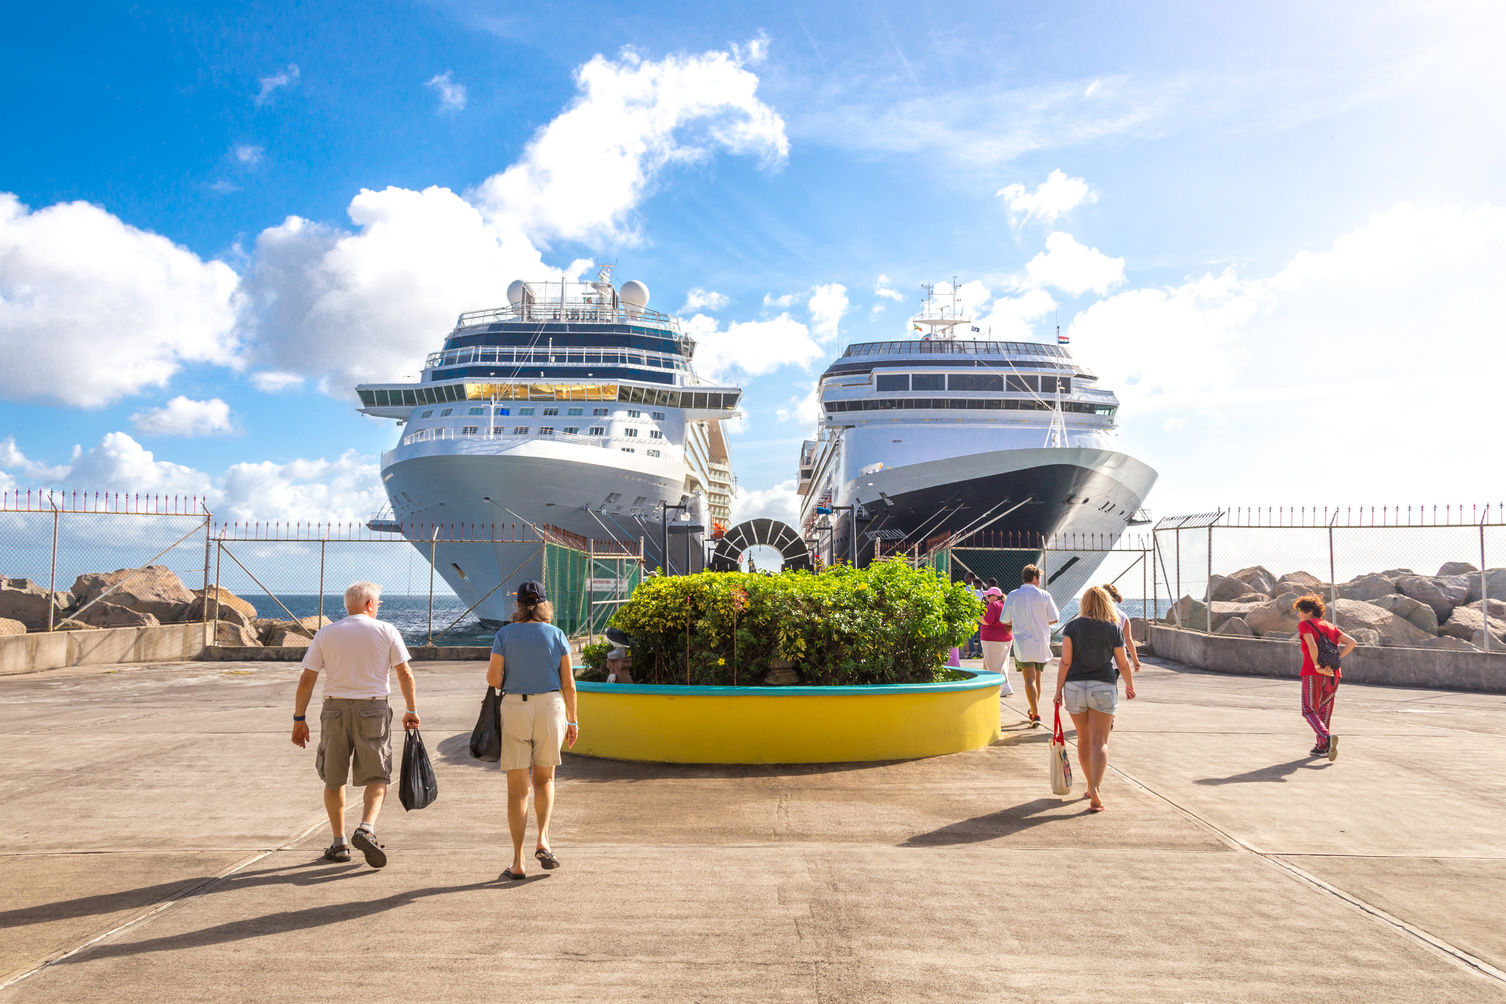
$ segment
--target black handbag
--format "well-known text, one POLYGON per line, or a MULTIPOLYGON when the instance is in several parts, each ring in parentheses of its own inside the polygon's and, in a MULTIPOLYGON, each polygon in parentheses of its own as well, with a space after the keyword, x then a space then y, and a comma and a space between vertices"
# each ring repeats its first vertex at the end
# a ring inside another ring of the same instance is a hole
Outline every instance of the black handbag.
POLYGON ((500 734, 500 696, 496 688, 488 687, 486 695, 483 700, 479 717, 473 731, 469 747, 472 757, 487 762, 498 762, 500 758, 501 739, 500 734))
POLYGON ((437 784, 431 762, 417 728, 406 730, 400 778, 399 795, 401 803, 406 810, 422 809, 433 803, 437 797, 437 784))
POLYGON ((1341 669, 1341 660, 1339 647, 1322 629, 1314 624, 1314 634, 1318 657, 1315 663, 1318 667, 1337 671, 1341 669))

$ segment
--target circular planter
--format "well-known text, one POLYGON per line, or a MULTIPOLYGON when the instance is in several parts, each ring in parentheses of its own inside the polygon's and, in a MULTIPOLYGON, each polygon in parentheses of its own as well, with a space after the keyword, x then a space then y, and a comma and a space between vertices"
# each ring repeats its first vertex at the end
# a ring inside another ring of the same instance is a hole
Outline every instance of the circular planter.
POLYGON ((816 763, 911 759, 959 752, 986 746, 1000 737, 999 674, 962 669, 971 679, 943 683, 859 686, 721 687, 577 683, 581 732, 573 753, 613 759, 683 763, 816 763))

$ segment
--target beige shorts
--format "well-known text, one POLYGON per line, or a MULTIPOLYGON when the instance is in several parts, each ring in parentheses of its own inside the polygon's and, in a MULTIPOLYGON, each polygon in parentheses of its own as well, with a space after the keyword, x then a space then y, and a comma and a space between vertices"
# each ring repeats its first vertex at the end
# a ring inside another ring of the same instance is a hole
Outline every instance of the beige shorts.
POLYGON ((562 763, 561 750, 565 736, 567 716, 562 695, 556 691, 542 694, 523 695, 503 693, 501 703, 501 751, 499 766, 501 770, 527 769, 531 766, 554 766, 562 763))
POLYGON ((392 770, 391 711, 387 697, 369 699, 326 698, 320 708, 320 738, 315 760, 316 771, 329 789, 343 788, 348 778, 357 787, 375 783, 390 783, 392 770))

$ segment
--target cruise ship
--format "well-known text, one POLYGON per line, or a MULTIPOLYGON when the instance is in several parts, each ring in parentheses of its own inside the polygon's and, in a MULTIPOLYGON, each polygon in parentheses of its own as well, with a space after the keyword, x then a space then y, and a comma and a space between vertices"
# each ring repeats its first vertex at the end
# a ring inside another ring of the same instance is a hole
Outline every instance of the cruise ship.
POLYGON ((1115 449, 1117 397, 1062 344, 992 340, 978 330, 954 297, 937 298, 929 287, 920 313, 910 321, 914 338, 853 344, 822 373, 818 389, 820 409, 815 439, 803 442, 799 467, 800 529, 812 550, 827 560, 869 562, 877 554, 924 551, 929 541, 984 533, 1028 550, 995 553, 975 572, 1013 589, 1023 564, 1042 561, 1046 586, 1060 604, 1074 596, 1102 561, 1101 554, 1050 549, 1051 539, 1075 534, 1104 547, 1143 519, 1141 508, 1158 475, 1148 465, 1115 449))
MULTIPOLYGON (((429 355, 417 382, 358 385, 362 413, 397 421, 402 431, 396 447, 381 456, 381 476, 391 509, 372 520, 373 528, 404 532, 415 526, 458 527, 462 536, 481 535, 475 528, 532 526, 636 546, 643 540, 650 564, 659 564, 661 504, 680 506, 669 518, 689 519, 710 530, 729 521, 734 480, 722 423, 738 412, 741 388, 702 382, 692 367, 695 343, 672 316, 648 309, 649 291, 641 281, 614 285, 608 268, 591 281, 511 282, 506 307, 463 313, 439 350, 429 355)), ((446 530, 436 546, 435 568, 485 622, 504 621, 512 608, 507 589, 490 592, 513 564, 514 544, 445 546, 446 530)), ((670 549, 671 572, 685 559, 677 547, 670 549)), ((430 540, 414 541, 429 558, 430 540)))

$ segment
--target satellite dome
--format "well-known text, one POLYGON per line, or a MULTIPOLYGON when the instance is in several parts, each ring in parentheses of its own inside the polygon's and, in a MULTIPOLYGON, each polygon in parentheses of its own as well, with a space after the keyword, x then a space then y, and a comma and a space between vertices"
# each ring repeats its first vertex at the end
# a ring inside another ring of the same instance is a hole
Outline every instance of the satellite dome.
POLYGON ((526 291, 526 285, 523 280, 514 280, 507 289, 507 297, 510 304, 517 307, 522 301, 526 291))
POLYGON ((643 308, 648 304, 650 295, 648 287, 642 282, 635 280, 630 280, 622 284, 619 290, 619 297, 622 302, 636 308, 643 308))

